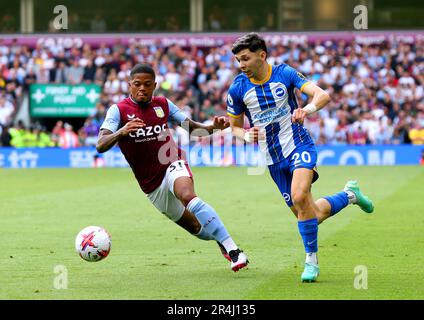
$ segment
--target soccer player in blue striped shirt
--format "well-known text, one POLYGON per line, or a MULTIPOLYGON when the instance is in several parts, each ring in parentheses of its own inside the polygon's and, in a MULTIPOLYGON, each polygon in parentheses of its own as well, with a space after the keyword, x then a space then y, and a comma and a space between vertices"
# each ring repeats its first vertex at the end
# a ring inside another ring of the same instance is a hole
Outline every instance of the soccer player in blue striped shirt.
POLYGON ((313 140, 303 125, 304 119, 309 115, 318 111, 329 103, 330 97, 325 91, 307 79, 293 68, 285 64, 272 66, 267 63, 267 49, 265 41, 255 33, 250 33, 236 40, 232 47, 232 51, 239 64, 242 73, 235 78, 228 92, 227 101, 227 112, 230 118, 233 135, 250 143, 258 142, 272 176, 287 204, 298 219, 298 228, 303 241, 306 254, 305 269, 301 276, 302 282, 315 282, 319 274, 317 253, 318 249, 318 224, 337 213, 350 204, 357 204, 364 212, 371 213, 374 209, 372 201, 361 193, 357 181, 348 181, 341 192, 314 201, 311 192, 311 186, 319 177, 316 169, 317 153, 313 140), (310 103, 302 108, 298 107, 295 94, 295 88, 312 98, 310 103), (244 130, 244 114, 248 118, 251 129, 244 130))

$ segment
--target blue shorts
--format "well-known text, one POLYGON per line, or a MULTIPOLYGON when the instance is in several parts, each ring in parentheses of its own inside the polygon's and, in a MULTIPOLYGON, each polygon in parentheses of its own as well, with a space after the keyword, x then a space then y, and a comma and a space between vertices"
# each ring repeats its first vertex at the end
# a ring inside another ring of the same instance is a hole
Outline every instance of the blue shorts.
POLYGON ((268 166, 271 175, 274 181, 277 185, 286 203, 290 208, 293 204, 291 197, 291 184, 294 170, 300 168, 306 168, 314 171, 314 174, 312 183, 316 181, 319 176, 316 168, 317 156, 317 152, 314 144, 307 144, 295 148, 291 154, 281 162, 268 166))

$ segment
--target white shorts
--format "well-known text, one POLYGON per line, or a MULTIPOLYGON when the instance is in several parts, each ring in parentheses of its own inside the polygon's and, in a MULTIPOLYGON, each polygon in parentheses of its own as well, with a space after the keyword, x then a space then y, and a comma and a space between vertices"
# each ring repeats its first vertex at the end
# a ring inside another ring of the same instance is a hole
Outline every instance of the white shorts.
POLYGON ((185 160, 179 160, 170 164, 168 168, 161 184, 157 189, 147 195, 148 198, 155 207, 169 218, 175 222, 179 220, 182 216, 184 212, 185 208, 181 202, 174 194, 174 183, 177 178, 182 177, 188 177, 192 178, 192 174, 188 165, 185 160))

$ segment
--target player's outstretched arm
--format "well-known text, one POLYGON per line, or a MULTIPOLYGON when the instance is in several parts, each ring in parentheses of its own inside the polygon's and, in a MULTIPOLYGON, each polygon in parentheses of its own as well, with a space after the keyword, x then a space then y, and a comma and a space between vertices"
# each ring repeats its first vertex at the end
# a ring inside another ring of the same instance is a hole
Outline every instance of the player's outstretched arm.
POLYGON ((99 134, 98 141, 96 145, 96 148, 99 153, 102 153, 107 151, 110 149, 122 138, 129 135, 131 133, 135 132, 139 129, 145 126, 145 124, 140 118, 136 118, 130 121, 126 123, 127 124, 115 132, 113 132, 107 129, 101 129, 99 134))
POLYGON ((305 106, 305 107, 294 110, 292 117, 292 122, 295 123, 303 124, 305 117, 310 114, 314 113, 318 111, 327 105, 331 101, 330 97, 328 93, 318 86, 311 82, 308 82, 301 91, 306 94, 312 98, 312 102, 305 106))
POLYGON ((215 130, 223 130, 229 127, 230 125, 229 121, 224 117, 214 117, 214 119, 213 124, 209 125, 206 125, 192 120, 188 118, 185 120, 188 121, 188 126, 190 135, 195 136, 207 136, 213 134, 215 130))

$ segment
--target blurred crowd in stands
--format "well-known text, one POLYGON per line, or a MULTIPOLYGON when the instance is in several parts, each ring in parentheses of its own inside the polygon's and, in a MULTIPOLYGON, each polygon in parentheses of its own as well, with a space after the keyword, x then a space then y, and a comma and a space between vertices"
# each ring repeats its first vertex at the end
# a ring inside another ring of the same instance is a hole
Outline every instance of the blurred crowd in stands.
MULTIPOLYGON (((43 147, 52 146, 69 147, 95 145, 98 132, 108 107, 126 97, 128 93, 127 81, 133 65, 142 61, 152 64, 157 73, 157 95, 164 95, 180 107, 187 116, 201 122, 211 121, 213 116, 226 115, 226 91, 238 72, 237 62, 233 59, 229 44, 212 48, 184 48, 174 45, 167 47, 159 46, 119 45, 107 46, 103 43, 95 49, 86 44, 81 48, 66 49, 57 44, 46 48, 42 45, 32 48, 15 44, 5 45, 0 38, 0 117, 1 145, 14 147, 35 146, 43 147), (65 83, 69 84, 92 83, 99 84, 103 89, 95 111, 86 120, 82 127, 73 127, 63 119, 59 119, 53 129, 47 131, 42 122, 37 120, 28 127, 15 120, 15 115, 25 93, 31 83, 65 83)), ((353 42, 335 41, 318 42, 311 44, 269 44, 268 60, 270 64, 286 63, 297 69, 317 84, 329 92, 332 99, 327 107, 307 119, 305 126, 310 132, 317 144, 343 145, 348 144, 424 144, 424 49, 423 40, 411 44, 400 42, 385 42, 378 45, 364 45, 353 42)), ((174 135, 184 144, 189 143, 183 131, 174 127, 174 135)), ((297 91, 299 106, 307 104, 307 97, 297 91)), ((231 139, 228 129, 220 138, 231 139)))

